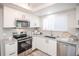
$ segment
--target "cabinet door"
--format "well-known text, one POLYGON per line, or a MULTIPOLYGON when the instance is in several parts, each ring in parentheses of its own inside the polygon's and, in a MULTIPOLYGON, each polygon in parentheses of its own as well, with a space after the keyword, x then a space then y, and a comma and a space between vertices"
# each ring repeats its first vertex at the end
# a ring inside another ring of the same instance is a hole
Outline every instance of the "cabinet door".
POLYGON ((57 42, 54 40, 47 38, 41 37, 37 37, 37 41, 36 44, 37 46, 36 47, 40 50, 50 55, 52 55, 56 56, 57 52, 57 42))
POLYGON ((13 9, 8 7, 4 7, 4 15, 3 13, 4 18, 4 22, 3 27, 9 28, 7 27, 15 27, 15 14, 17 12, 13 9))
POLYGON ((15 24, 16 26, 15 21, 18 20, 25 20, 29 19, 29 14, 27 14, 18 10, 8 7, 4 6, 3 14, 4 12, 3 17, 4 15, 4 20, 3 23, 4 21, 3 27, 8 28, 12 28, 16 27, 15 24))
POLYGON ((47 53, 48 45, 48 39, 47 39, 43 37, 42 40, 41 50, 46 53, 47 53))
POLYGON ((32 44, 32 50, 36 49, 37 45, 37 37, 33 37, 32 44))
POLYGON ((40 27, 40 24, 39 17, 35 16, 31 15, 33 16, 30 16, 30 27, 40 27))
POLYGON ((79 28, 79 6, 77 6, 76 9, 76 28, 79 28))
POLYGON ((51 55, 56 56, 57 54, 57 41, 51 39, 49 40, 48 49, 48 54, 51 55))
POLYGON ((5 56, 17 56, 17 42, 12 42, 14 43, 6 44, 5 47, 5 56))
POLYGON ((44 46, 42 50, 46 53, 50 55, 48 49, 50 49, 49 46, 49 39, 48 38, 44 38, 44 43, 43 44, 44 46))
POLYGON ((37 37, 33 37, 32 46, 33 51, 35 48, 36 48, 40 50, 43 50, 44 45, 44 41, 43 38, 37 37))
POLYGON ((44 39, 41 37, 37 37, 37 48, 42 51, 43 51, 45 47, 44 44, 44 39))

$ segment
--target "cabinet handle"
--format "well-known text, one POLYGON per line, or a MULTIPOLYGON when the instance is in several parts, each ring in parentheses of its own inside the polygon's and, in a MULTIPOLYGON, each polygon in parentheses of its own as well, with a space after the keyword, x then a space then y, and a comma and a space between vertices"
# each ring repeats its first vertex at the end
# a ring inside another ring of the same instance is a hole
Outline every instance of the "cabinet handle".
POLYGON ((11 43, 8 45, 12 45, 16 43, 11 43))

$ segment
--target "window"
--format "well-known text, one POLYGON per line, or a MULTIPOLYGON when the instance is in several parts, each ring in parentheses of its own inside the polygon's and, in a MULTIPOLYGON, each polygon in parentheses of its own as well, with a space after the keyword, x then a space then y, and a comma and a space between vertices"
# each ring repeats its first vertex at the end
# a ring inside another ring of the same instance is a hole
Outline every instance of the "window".
POLYGON ((55 18, 55 22, 54 29, 56 31, 67 31, 68 29, 67 19, 67 15, 61 14, 57 14, 55 18))
POLYGON ((54 28, 55 19, 54 15, 50 15, 43 18, 43 30, 53 30, 54 28))
POLYGON ((49 15, 43 18, 43 30, 47 30, 58 31, 67 31, 68 27, 67 22, 67 15, 63 14, 55 14, 53 15, 49 15))

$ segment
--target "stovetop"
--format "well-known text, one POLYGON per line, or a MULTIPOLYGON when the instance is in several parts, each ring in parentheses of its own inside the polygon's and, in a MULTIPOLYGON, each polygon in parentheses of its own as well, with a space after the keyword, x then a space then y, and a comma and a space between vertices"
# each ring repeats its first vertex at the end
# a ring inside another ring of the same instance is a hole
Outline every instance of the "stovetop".
POLYGON ((28 36, 24 37, 17 37, 19 38, 12 37, 14 38, 19 41, 19 40, 23 40, 32 38, 32 36, 28 36))
POLYGON ((22 33, 19 34, 15 33, 13 34, 13 38, 17 40, 17 41, 28 40, 32 39, 32 36, 27 35, 27 33, 20 32, 22 33))

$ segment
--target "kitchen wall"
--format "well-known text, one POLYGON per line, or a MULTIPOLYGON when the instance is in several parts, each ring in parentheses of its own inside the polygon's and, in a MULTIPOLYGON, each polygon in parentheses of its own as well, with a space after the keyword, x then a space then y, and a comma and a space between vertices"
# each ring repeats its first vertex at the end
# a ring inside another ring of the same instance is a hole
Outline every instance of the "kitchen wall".
MULTIPOLYGON (((58 14, 61 14, 62 13, 63 14, 64 13, 68 14, 68 29, 70 30, 68 32, 72 34, 74 33, 77 31, 75 30, 75 9, 71 9, 71 10, 63 11, 58 13, 58 14)), ((1 32, 0 33, 2 33, 2 35, 6 36, 7 37, 11 36, 12 35, 12 32, 15 32, 17 30, 12 28, 2 28, 3 25, 2 25, 2 21, 4 21, 2 19, 0 20, 1 23, 0 23, 0 31, 3 31, 3 33, 1 32)), ((31 27, 30 32, 29 29, 26 29, 26 31, 30 34, 32 30, 33 31, 33 29, 31 27)), ((44 32, 44 31, 42 31, 43 33, 47 34, 49 32, 50 33, 50 31, 46 31, 44 32), (47 32, 47 33, 46 32, 47 32)), ((61 32, 57 31, 57 32, 52 31, 53 34, 55 34, 55 33, 60 33, 61 34, 61 32)), ((42 18, 40 17, 41 18, 41 30, 40 31, 42 30, 42 18)), ((2 8, 0 8, 0 10, 2 10, 2 8)), ((2 11, 1 11, 2 14, 2 11)), ((64 33, 62 32, 62 33, 64 33)), ((57 13, 56 14, 57 14, 57 13)), ((1 17, 0 18, 1 18, 1 17)))
MULTIPOLYGON (((68 15, 68 32, 72 34, 76 32, 75 29, 75 9, 71 9, 69 10, 68 10, 56 13, 54 14, 60 14, 58 15, 63 14, 64 14, 64 13, 68 15)), ((13 34, 11 33, 16 31, 16 29, 11 28, 7 29, 9 28, 3 28, 3 35, 5 36, 6 34, 7 36, 8 37, 12 35, 13 34), (7 35, 7 34, 8 34, 9 35, 7 35)), ((42 18, 40 16, 41 20, 40 24, 41 22, 41 31, 42 29, 42 18)), ((32 31, 31 29, 32 29, 31 27, 30 31, 28 29, 25 31, 29 31, 29 32, 32 31)), ((27 15, 29 15, 28 13, 27 15)), ((43 32, 44 32, 44 31, 43 30, 43 32)), ((49 32, 50 32, 50 31, 49 30, 49 32)), ((58 32, 58 31, 57 30, 57 32, 58 32)), ((45 33, 46 33, 46 32, 45 31, 45 33)), ((53 33, 53 32, 52 31, 52 33, 53 33)), ((60 31, 60 33, 61 33, 61 32, 60 31)))
MULTIPOLYGON (((76 24, 76 17, 75 10, 76 12, 75 8, 68 10, 56 13, 54 13, 60 15, 60 14, 64 15, 62 14, 67 14, 68 20, 68 31, 66 32, 60 31, 42 31, 42 29, 43 23, 41 26, 41 31, 46 35, 50 35, 51 33, 52 32, 52 34, 56 35, 54 36, 66 37, 70 36, 72 34, 76 33, 75 24, 76 26, 75 22, 76 24)), ((41 20, 43 17, 45 16, 41 17, 41 20)), ((41 21, 42 24, 42 20, 41 21)))

